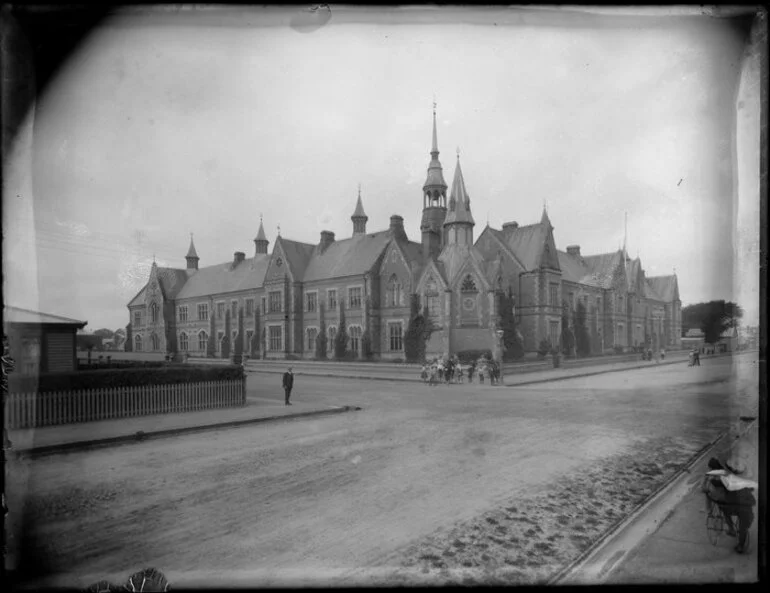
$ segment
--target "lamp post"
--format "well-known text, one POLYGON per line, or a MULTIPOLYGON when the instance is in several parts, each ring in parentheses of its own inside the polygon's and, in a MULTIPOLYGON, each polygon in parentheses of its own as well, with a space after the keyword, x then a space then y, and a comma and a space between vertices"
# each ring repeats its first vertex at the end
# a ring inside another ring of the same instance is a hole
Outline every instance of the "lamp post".
POLYGON ((503 367, 503 341, 504 331, 501 329, 497 329, 495 333, 497 337, 498 364, 499 373, 498 382, 499 385, 503 385, 503 374, 504 376, 503 367))

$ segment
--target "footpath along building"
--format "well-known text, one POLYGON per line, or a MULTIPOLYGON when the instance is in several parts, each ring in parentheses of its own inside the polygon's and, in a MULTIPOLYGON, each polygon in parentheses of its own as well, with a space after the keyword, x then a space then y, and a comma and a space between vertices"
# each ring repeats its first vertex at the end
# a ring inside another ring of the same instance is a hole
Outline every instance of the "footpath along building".
POLYGON ((676 275, 647 277, 638 258, 630 259, 624 249, 596 255, 583 255, 578 244, 557 250, 552 226, 545 208, 540 221, 529 225, 507 222, 498 230, 487 225, 474 240, 475 222, 458 155, 451 190, 446 183, 439 157, 435 110, 431 154, 422 195, 421 241, 408 239, 402 216, 392 215, 387 229, 369 232, 360 189, 352 218, 352 235, 338 239, 333 232, 322 230, 317 244, 303 243, 278 236, 271 252, 261 219, 252 258, 237 250, 231 261, 203 267, 191 238, 185 269, 152 266, 148 282, 129 303, 132 350, 187 353, 205 357, 209 338, 213 336, 213 351, 222 353, 226 311, 230 310, 230 344, 236 343, 238 309, 244 311, 244 352, 259 355, 251 347, 255 326, 255 310, 259 309, 259 335, 255 347, 271 359, 291 355, 312 359, 323 318, 331 357, 342 306, 351 350, 362 356, 363 338, 368 335, 374 358, 403 359, 404 337, 409 321, 411 295, 416 295, 437 328, 426 347, 429 355, 455 354, 464 350, 495 349, 498 318, 496 292, 513 292, 516 318, 526 351, 536 351, 543 340, 559 344, 563 311, 575 312, 579 300, 586 309, 586 323, 594 353, 645 344, 672 349, 681 347, 681 306, 676 275))

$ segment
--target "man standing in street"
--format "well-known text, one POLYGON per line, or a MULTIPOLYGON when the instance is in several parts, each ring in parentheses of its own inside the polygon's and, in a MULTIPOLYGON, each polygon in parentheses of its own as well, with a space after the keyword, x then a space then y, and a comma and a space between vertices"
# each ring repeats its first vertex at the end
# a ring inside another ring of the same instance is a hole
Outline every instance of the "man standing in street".
POLYGON ((285 405, 291 405, 290 400, 291 393, 293 386, 293 374, 292 369, 290 366, 288 370, 283 376, 283 387, 285 391, 285 405))

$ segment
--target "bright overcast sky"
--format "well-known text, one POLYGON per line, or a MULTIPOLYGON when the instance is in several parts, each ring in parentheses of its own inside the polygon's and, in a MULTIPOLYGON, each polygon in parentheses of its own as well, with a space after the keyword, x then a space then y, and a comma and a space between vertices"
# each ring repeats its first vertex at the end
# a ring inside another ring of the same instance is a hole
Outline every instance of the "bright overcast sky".
MULTIPOLYGON (((391 214, 403 215, 410 239, 420 241, 421 190, 429 160, 432 99, 438 104, 438 138, 445 178, 451 182, 458 148, 479 236, 487 221, 496 229, 506 222, 537 223, 546 201, 559 250, 578 243, 584 255, 617 250, 624 237, 624 212, 628 212, 628 249, 650 276, 678 272, 682 304, 721 298, 739 301, 748 311, 746 322, 757 322, 756 270, 736 253, 757 248, 758 186, 740 188, 749 196, 736 207, 731 136, 744 41, 720 18, 572 16, 562 11, 367 9, 334 9, 328 24, 316 29, 296 26, 298 8, 275 10, 239 8, 188 15, 134 15, 110 22, 86 40, 38 103, 30 150, 16 149, 16 168, 4 195, 19 195, 3 221, 15 247, 5 258, 5 302, 89 321, 88 329, 124 327, 129 320, 126 305, 146 281, 150 262, 183 268, 191 231, 203 266, 231 260, 236 250, 252 255, 261 213, 272 247, 279 224, 285 238, 316 243, 323 228, 348 237, 359 182, 370 231, 387 228, 391 214), (740 236, 750 247, 731 246, 740 236)), ((743 128, 759 124, 748 115, 743 128)))

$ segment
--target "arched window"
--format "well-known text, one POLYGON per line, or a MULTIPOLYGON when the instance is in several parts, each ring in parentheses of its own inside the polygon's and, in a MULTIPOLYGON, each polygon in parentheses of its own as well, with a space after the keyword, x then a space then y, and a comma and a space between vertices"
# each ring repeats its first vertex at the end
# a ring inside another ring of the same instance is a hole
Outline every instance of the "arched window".
POLYGON ((334 326, 329 326, 327 331, 328 335, 328 339, 332 349, 334 346, 334 341, 336 337, 337 332, 337 328, 334 326))
POLYGON ((361 342, 362 330, 360 326, 349 326, 350 348, 351 352, 355 353, 359 353, 361 342))
POLYGON ((188 337, 186 333, 182 332, 179 337, 179 347, 180 351, 185 352, 187 351, 189 346, 188 337))
POLYGON ((477 292, 477 287, 472 277, 469 273, 463 280, 461 287, 461 290, 465 292, 477 292))
POLYGON ((198 334, 198 350, 204 352, 207 350, 208 336, 207 332, 202 330, 198 334))
POLYGON ((140 352, 142 351, 142 339, 140 335, 136 335, 134 339, 134 347, 135 351, 140 352))
POLYGON ((426 285, 425 293, 426 305, 428 312, 428 316, 434 319, 438 319, 440 312, 440 304, 437 284, 432 278, 426 285))
POLYGON ((159 351, 160 349, 160 341, 157 335, 153 333, 152 335, 151 333, 151 347, 152 351, 159 351))
POLYGON ((153 324, 158 323, 159 311, 157 303, 153 302, 151 305, 150 309, 151 315, 151 320, 153 324))
POLYGON ((396 275, 394 273, 390 278, 388 283, 387 290, 386 306, 395 307, 402 306, 402 285, 396 275))
POLYGON ((317 328, 311 327, 312 328, 307 328, 306 332, 307 338, 307 350, 312 352, 315 348, 316 342, 316 338, 318 334, 317 328))

